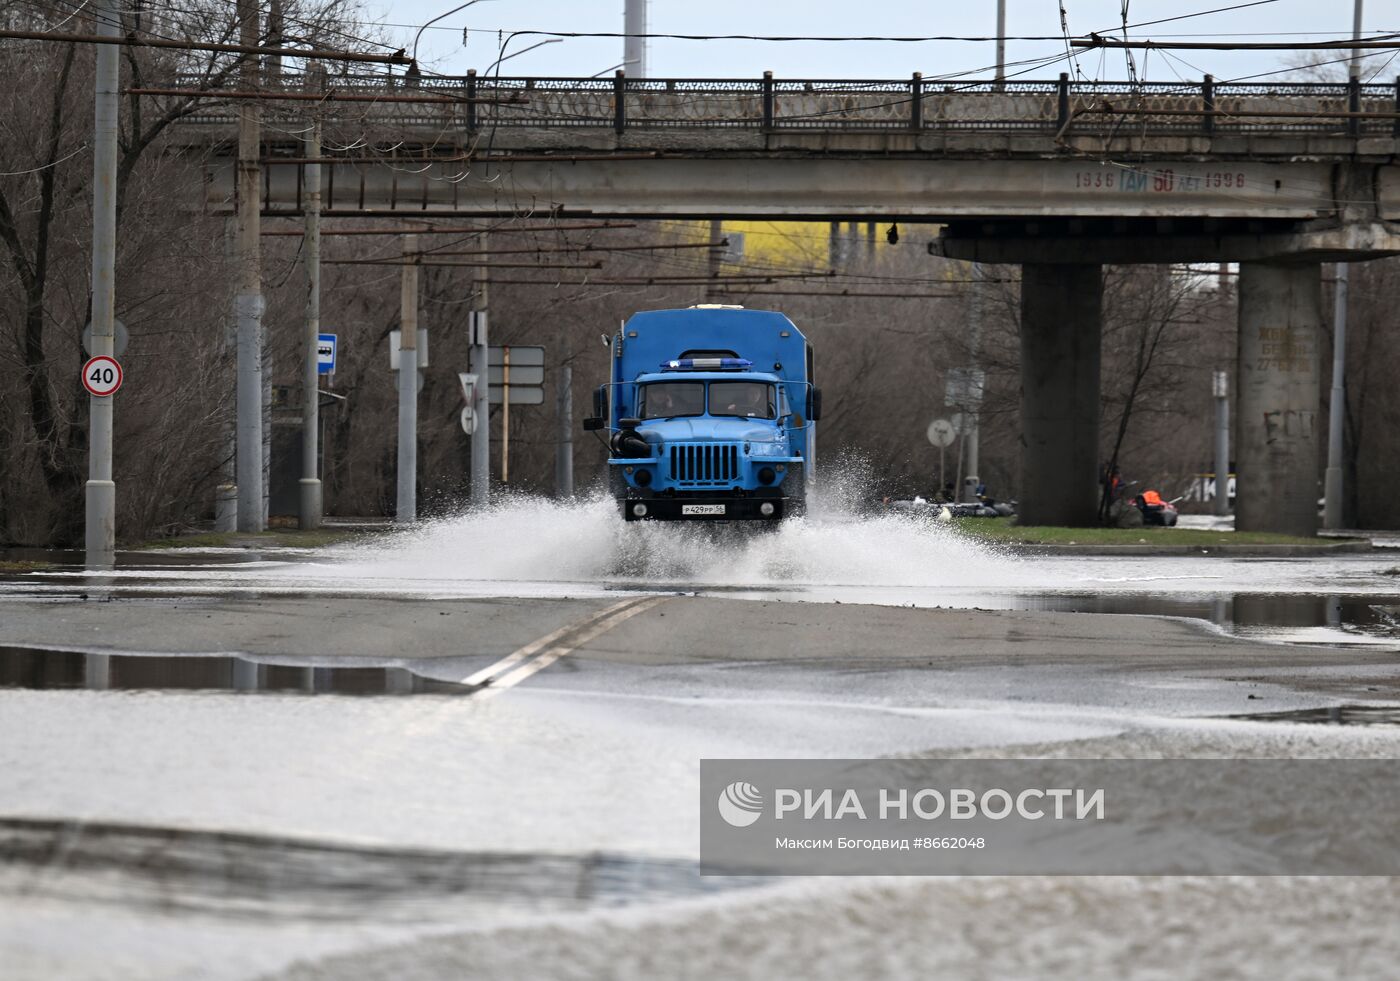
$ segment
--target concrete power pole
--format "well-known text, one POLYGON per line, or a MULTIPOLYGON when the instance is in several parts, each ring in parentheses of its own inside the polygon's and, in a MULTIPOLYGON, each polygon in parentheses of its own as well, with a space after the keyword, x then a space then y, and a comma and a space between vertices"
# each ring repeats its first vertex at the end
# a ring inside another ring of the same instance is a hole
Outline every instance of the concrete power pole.
POLYGON ((488 289, 487 268, 477 267, 475 279, 475 296, 471 318, 473 325, 473 366, 478 379, 475 389, 473 406, 475 425, 471 445, 471 498, 473 506, 484 509, 490 502, 490 412, 489 389, 488 289))
MULTIPOLYGON (((299 526, 305 530, 320 527, 323 510, 322 486, 318 469, 319 445, 319 379, 318 350, 320 327, 320 246, 321 164, 313 163, 306 166, 305 177, 306 196, 304 249, 307 290, 304 330, 302 437, 302 476, 299 482, 299 526)), ((307 152, 310 159, 319 160, 321 153, 322 121, 319 114, 313 122, 307 152)), ((316 92, 324 88, 324 69, 318 64, 311 64, 308 73, 310 84, 316 92)))
POLYGON ((709 241, 710 247, 707 251, 707 285, 705 291, 705 303, 711 303, 719 302, 720 277, 722 270, 723 254, 717 246, 723 241, 723 222, 719 220, 710 220, 709 225, 709 241))
POLYGON ((419 260, 416 235, 404 235, 403 240, 404 263, 402 267, 401 290, 401 313, 398 381, 399 391, 397 465, 397 498, 396 523, 413 523, 416 519, 417 385, 418 381, 418 286, 419 260))
POLYGON ((1334 308, 1333 369, 1329 408, 1328 461, 1324 483, 1324 511, 1323 528, 1338 529, 1344 526, 1343 496, 1344 492, 1343 459, 1345 408, 1345 340, 1348 311, 1349 263, 1337 262, 1336 266, 1334 308))
POLYGON ((979 382, 980 345, 982 332, 983 298, 981 292, 983 273, 981 263, 972 263, 971 268, 971 292, 969 296, 968 323, 969 354, 967 380, 967 403, 963 408, 963 421, 965 436, 965 466, 958 500, 971 503, 978 502, 977 489, 980 484, 980 424, 981 386, 979 382))
POLYGON ((647 78, 646 51, 646 40, 642 35, 647 34, 647 8, 648 0, 626 0, 624 28, 625 37, 623 70, 629 78, 647 78))
MULTIPOLYGON (((261 289, 260 236, 261 182, 260 177, 260 105, 255 98, 240 102, 237 171, 237 240, 239 286, 235 301, 237 329, 237 384, 236 471, 238 494, 238 530, 245 532, 262 531, 264 524, 262 313, 264 305, 261 289)), ((247 46, 259 45, 259 12, 257 0, 237 0, 237 13, 240 23, 240 44, 247 46)), ((240 88, 255 92, 259 84, 258 56, 244 55, 240 67, 240 88)))
POLYGON ((556 494, 559 499, 573 498, 573 425, 572 402, 572 369, 570 363, 560 364, 557 385, 557 414, 558 436, 556 455, 556 494))
POLYGON ((1003 90, 1005 83, 1006 43, 1006 0, 998 0, 996 15, 997 40, 996 45, 996 66, 995 77, 997 90, 1003 90))
MULTIPOLYGON (((91 322, 91 356, 115 356, 115 316, 116 199, 119 79, 119 46, 112 44, 97 44, 94 93, 94 151, 91 322)), ((109 568, 115 563, 115 483, 113 479, 113 429, 115 396, 100 397, 90 396, 89 476, 85 489, 85 533, 86 565, 91 568, 109 568)), ((102 0, 95 11, 96 29, 101 36, 118 37, 121 32, 116 0, 102 0)))
POLYGON ((1229 490, 1230 452, 1229 375, 1224 371, 1215 371, 1213 378, 1213 393, 1216 405, 1215 459, 1215 487, 1213 513, 1218 516, 1230 515, 1229 490))
MULTIPOLYGON (((1328 461, 1324 484, 1324 505, 1323 528, 1338 529, 1345 525, 1343 463, 1345 407, 1345 356, 1349 293, 1349 263, 1339 261, 1336 265, 1334 310, 1333 377, 1329 408, 1328 461)), ((1359 40, 1362 28, 1363 0, 1354 0, 1353 19, 1353 40, 1359 40)), ((1350 76, 1353 81, 1360 77, 1361 49, 1353 49, 1350 62, 1350 76)))

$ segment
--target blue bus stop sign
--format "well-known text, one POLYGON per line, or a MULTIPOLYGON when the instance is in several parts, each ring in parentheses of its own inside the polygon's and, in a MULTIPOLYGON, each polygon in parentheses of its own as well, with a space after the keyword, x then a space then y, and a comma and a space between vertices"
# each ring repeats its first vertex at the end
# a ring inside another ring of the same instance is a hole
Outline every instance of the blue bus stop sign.
POLYGON ((331 374, 335 371, 337 351, 337 335, 332 333, 322 333, 318 335, 317 356, 319 374, 331 374))

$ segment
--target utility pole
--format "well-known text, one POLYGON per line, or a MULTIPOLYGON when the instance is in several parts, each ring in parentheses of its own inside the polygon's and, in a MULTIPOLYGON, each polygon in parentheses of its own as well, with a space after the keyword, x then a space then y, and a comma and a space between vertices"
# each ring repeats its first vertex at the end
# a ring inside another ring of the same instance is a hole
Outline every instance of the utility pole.
POLYGON ((557 381, 557 414, 558 436, 556 455, 556 494, 559 499, 573 498, 573 423, 572 400, 572 369, 567 360, 559 366, 557 381))
POLYGON ((723 255, 717 247, 723 240, 722 220, 710 220, 709 225, 709 239, 710 247, 707 251, 707 275, 708 281, 705 293, 705 302, 711 303, 719 301, 718 291, 721 284, 719 279, 722 269, 723 255))
POLYGON ((417 385, 418 381, 418 287, 419 257, 417 253, 417 235, 403 235, 403 253, 406 261, 402 267, 401 286, 401 313, 398 381, 399 391, 397 465, 397 498, 396 523, 413 523, 416 519, 417 385))
POLYGON ((1213 392, 1216 408, 1215 453, 1215 485, 1213 511, 1216 516, 1226 516, 1230 515, 1229 488, 1230 454, 1229 377, 1226 371, 1215 371, 1213 377, 1213 392))
MULTIPOLYGON (((220 482, 215 491, 215 532, 228 533, 237 531, 238 497, 236 464, 237 448, 236 399, 220 417, 220 439, 225 453, 220 465, 220 482)), ((236 214, 224 220, 224 257, 231 266, 237 262, 238 233, 237 228, 239 219, 236 214)), ((237 341, 237 319, 231 316, 225 325, 221 352, 224 362, 228 363, 230 354, 236 355, 237 341)), ((236 388, 236 373, 224 379, 236 388)))
POLYGON ((1348 313, 1349 263, 1337 262, 1335 279, 1333 365, 1329 412, 1328 460, 1324 484, 1324 511, 1323 528, 1340 530, 1344 525, 1343 495, 1344 491, 1343 455, 1345 409, 1345 338, 1348 313))
POLYGON ((981 289, 983 270, 980 263, 972 263, 971 268, 968 319, 969 354, 965 405, 962 409, 965 438, 966 468, 964 472, 960 461, 959 469, 964 473, 958 499, 972 504, 978 501, 977 490, 980 483, 980 434, 981 376, 979 366, 983 307, 981 289))
MULTIPOLYGON (((1333 373, 1329 410, 1328 463, 1325 475, 1323 528, 1340 529, 1345 523, 1343 462, 1345 407, 1345 355, 1349 292, 1349 262, 1336 262, 1334 305, 1333 373)), ((1354 0, 1353 17, 1353 41, 1359 41, 1362 28, 1363 0, 1354 0)), ((1361 53, 1359 48, 1353 48, 1350 61, 1350 77, 1355 82, 1360 76, 1361 53)))
POLYGON ((488 270, 483 266, 475 270, 475 294, 471 321, 473 328, 473 365, 478 379, 475 389, 473 406, 475 425, 471 445, 471 498, 473 506, 484 509, 490 502, 490 430, 488 312, 488 270))
MULTIPOLYGON (((91 323, 91 356, 115 356, 115 292, 116 202, 119 77, 119 48, 112 44, 97 44, 94 94, 94 149, 91 323)), ((114 395, 105 397, 89 396, 89 476, 85 489, 85 557, 88 568, 111 568, 115 561, 115 483, 113 479, 113 447, 114 395)), ((116 0, 100 0, 95 12, 97 34, 116 38, 121 32, 116 0)))
POLYGON ((1006 0, 997 0, 996 23, 997 32, 996 51, 996 68, 995 75, 996 87, 999 92, 1005 88, 1006 38, 1006 0))
MULTIPOLYGON (((323 511, 323 493, 318 468, 319 446, 319 374, 318 353, 320 326, 320 246, 321 164, 306 164, 305 177, 306 192, 304 249, 307 290, 304 331, 302 435, 302 476, 299 482, 299 525, 303 530, 320 527, 323 511)), ((319 112, 313 121, 307 152, 310 159, 319 160, 322 150, 322 121, 319 112)), ((314 62, 308 68, 308 79, 314 90, 324 89, 324 68, 314 62)))
POLYGON ((646 40, 644 36, 647 32, 647 8, 648 0, 626 0, 625 6, 624 25, 625 40, 623 69, 629 78, 647 78, 646 51, 646 40))
MULTIPOLYGON (((235 300, 237 331, 237 374, 236 473, 238 497, 238 530, 244 532, 262 531, 264 522, 262 313, 264 305, 261 289, 260 236, 261 178, 260 169, 260 103, 254 98, 240 103, 237 172, 238 215, 237 236, 239 287, 235 300)), ((240 44, 255 47, 259 41, 259 12, 257 0, 237 0, 236 12, 240 22, 240 44)), ((255 92, 259 84, 258 56, 245 54, 240 64, 240 88, 255 92)))

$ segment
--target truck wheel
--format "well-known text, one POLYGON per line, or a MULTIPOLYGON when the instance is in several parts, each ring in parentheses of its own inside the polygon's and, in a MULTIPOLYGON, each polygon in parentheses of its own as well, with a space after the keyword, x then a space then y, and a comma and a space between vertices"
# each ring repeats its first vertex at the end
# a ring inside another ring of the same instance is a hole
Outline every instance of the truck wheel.
POLYGON ((807 506, 805 486, 805 470, 799 467, 789 472, 782 485, 783 492, 788 499, 785 508, 785 516, 790 517, 800 517, 806 514, 807 506))

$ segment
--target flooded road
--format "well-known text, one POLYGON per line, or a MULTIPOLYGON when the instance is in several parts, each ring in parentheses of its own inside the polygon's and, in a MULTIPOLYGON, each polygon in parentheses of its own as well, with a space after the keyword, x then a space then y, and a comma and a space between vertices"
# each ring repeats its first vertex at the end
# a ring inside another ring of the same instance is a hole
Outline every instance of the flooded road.
POLYGON ((836 509, 758 533, 734 526, 623 525, 610 502, 597 499, 566 505, 534 498, 500 504, 488 514, 445 519, 314 552, 176 549, 123 554, 116 571, 91 574, 75 564, 0 578, 0 603, 6 598, 74 599, 257 596, 434 599, 595 597, 621 592, 700 595, 792 602, 830 602, 954 609, 1041 610, 1191 617, 1244 636, 1308 643, 1400 644, 1400 550, 1316 557, 1269 558, 1208 555, 1116 556, 1035 556, 975 542, 948 525, 893 513, 865 517, 836 509))
POLYGON ((1133 975, 1140 955, 1119 940, 1165 916, 1203 973, 1212 973, 1210 936, 1228 947, 1271 932, 1289 936, 1288 957, 1261 955, 1240 976, 1310 976, 1336 948, 1312 942, 1306 926, 1365 900, 1367 916, 1347 918, 1358 970, 1399 948, 1377 932, 1399 912, 1393 890, 1342 878, 1262 889, 1250 880, 972 879, 934 882, 718 881, 697 875, 699 759, 927 756, 1216 756, 1396 758, 1400 699, 1400 558, 1386 553, 1305 558, 1018 556, 978 545, 935 523, 834 513, 749 536, 654 526, 622 528, 604 504, 515 501, 493 511, 305 553, 145 552, 100 575, 62 564, 4 575, 0 590, 0 955, 14 977, 597 977, 716 976, 905 977, 913 964, 884 960, 870 915, 946 971, 967 976, 982 962, 1013 976, 1044 960, 1041 939, 1074 933, 1083 955, 1066 953, 1066 971, 1085 978, 1133 975), (1225 926, 1202 909, 1252 909, 1225 926), (957 911, 982 909, 979 926, 957 911))

